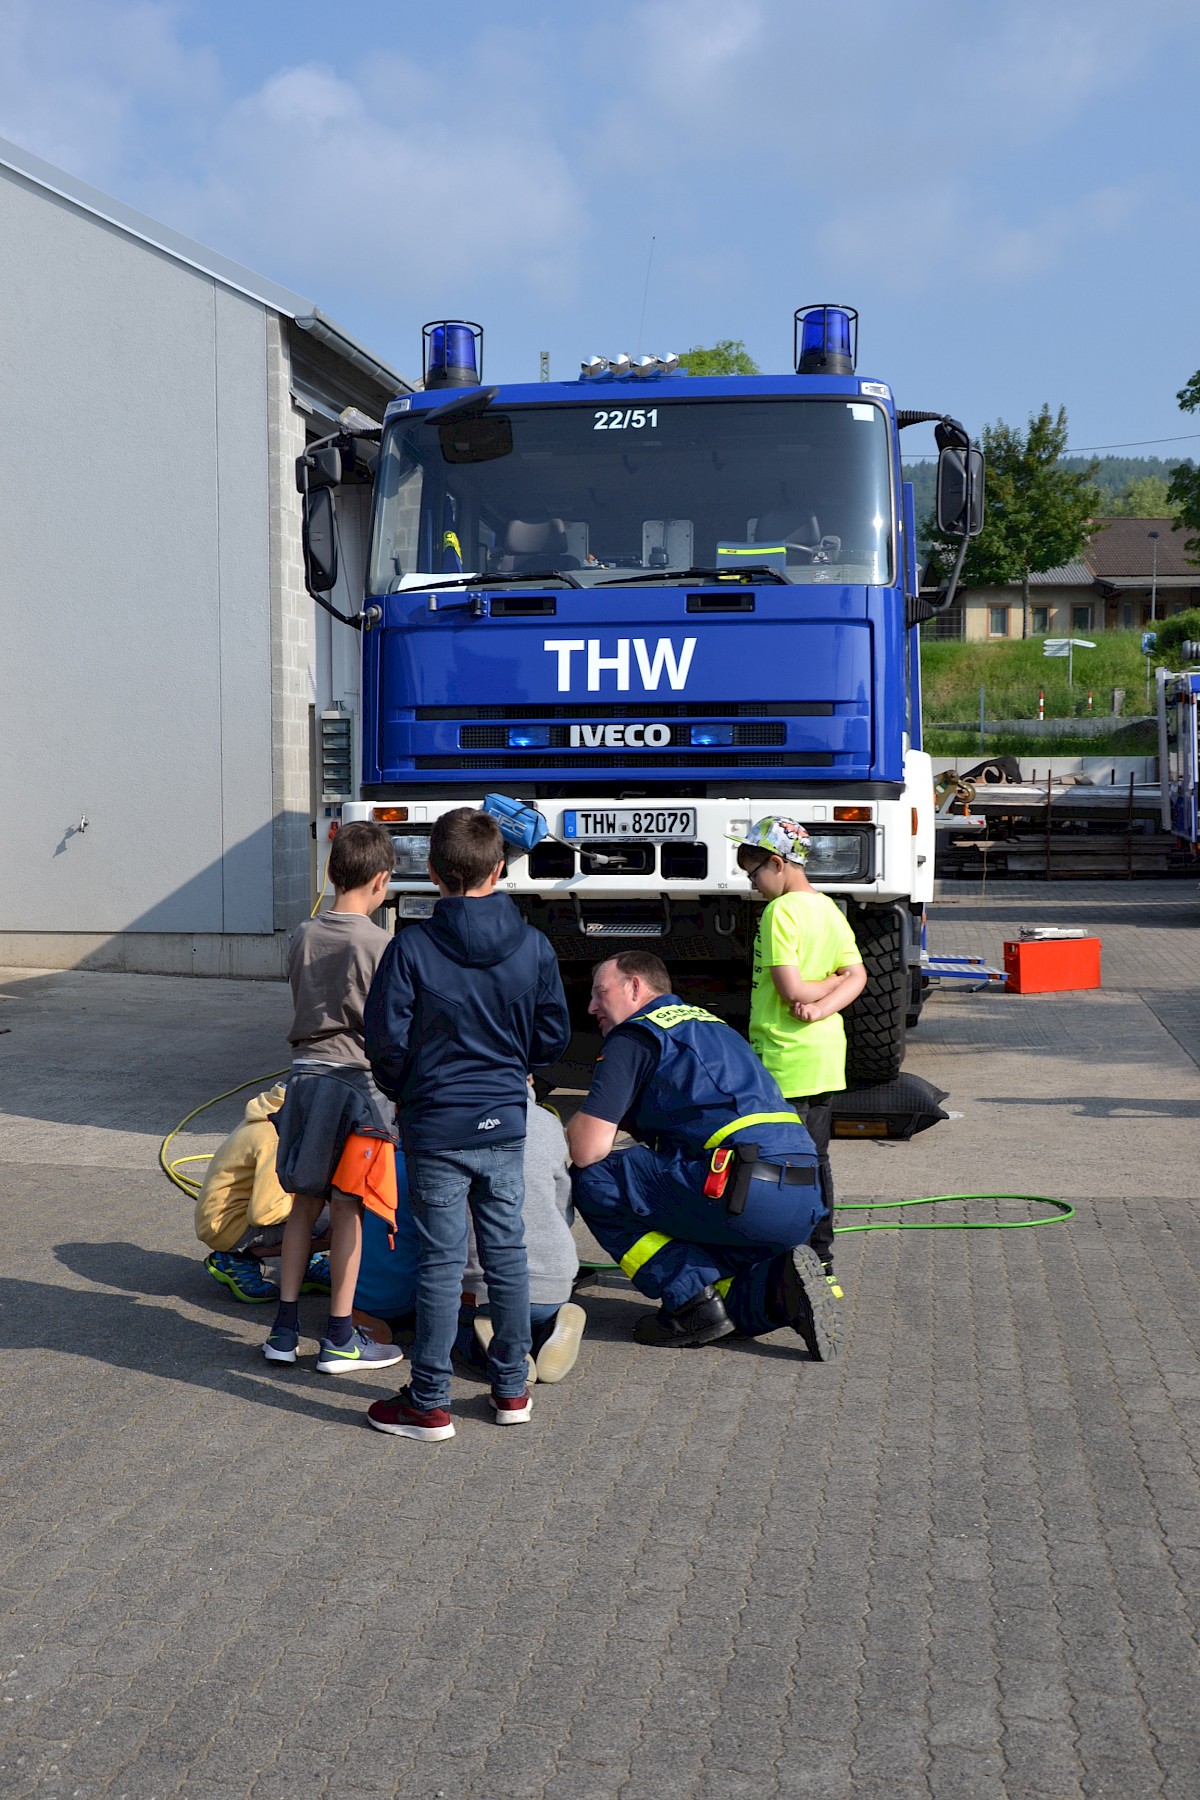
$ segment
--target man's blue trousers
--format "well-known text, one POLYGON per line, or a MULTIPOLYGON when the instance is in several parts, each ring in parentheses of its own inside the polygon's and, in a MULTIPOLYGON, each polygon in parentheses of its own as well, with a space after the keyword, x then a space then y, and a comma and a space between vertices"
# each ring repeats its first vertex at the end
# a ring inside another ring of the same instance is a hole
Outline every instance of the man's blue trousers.
MULTIPOLYGON (((751 1337, 777 1329, 783 1321, 771 1305, 768 1292, 772 1261, 781 1253, 806 1242, 825 1209, 820 1186, 786 1186, 752 1179, 744 1212, 729 1216, 723 1200, 709 1200, 702 1191, 710 1159, 637 1147, 613 1152, 600 1162, 572 1171, 573 1202, 595 1237, 642 1293, 675 1312, 709 1285, 719 1288, 736 1329, 751 1337)), ((783 1159, 795 1166, 815 1168, 816 1156, 799 1154, 783 1159)))

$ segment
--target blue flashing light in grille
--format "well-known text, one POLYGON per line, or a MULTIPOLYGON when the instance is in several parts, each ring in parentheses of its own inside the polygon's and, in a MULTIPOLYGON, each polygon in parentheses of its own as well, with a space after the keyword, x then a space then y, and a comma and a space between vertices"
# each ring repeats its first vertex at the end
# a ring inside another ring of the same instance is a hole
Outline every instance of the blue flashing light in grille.
POLYGON ((730 724, 717 724, 713 725, 693 725, 690 729, 690 741, 692 746, 721 746, 732 745, 734 741, 734 727, 730 724))
POLYGON ((509 749, 534 748, 548 748, 550 743, 550 727, 524 726, 510 728, 508 732, 508 745, 509 749))

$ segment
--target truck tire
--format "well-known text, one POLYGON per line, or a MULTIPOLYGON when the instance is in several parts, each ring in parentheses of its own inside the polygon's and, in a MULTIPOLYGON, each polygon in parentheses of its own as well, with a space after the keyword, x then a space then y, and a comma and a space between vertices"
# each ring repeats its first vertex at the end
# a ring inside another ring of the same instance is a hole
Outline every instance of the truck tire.
POLYGON ((905 1023, 908 1031, 915 1029, 919 1022, 928 986, 928 979, 917 965, 909 970, 909 996, 905 1023))
POLYGON ((847 1038, 847 1082, 851 1085, 891 1082, 899 1075, 904 1055, 910 979, 904 965, 901 921, 896 907, 882 907, 850 908, 850 922, 867 970, 867 984, 862 993, 843 1014, 847 1038))

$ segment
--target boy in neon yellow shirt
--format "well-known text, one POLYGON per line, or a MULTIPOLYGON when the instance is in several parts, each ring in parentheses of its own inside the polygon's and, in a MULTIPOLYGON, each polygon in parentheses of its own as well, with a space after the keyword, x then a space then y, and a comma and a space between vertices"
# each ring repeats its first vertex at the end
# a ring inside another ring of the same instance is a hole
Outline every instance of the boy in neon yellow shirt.
POLYGON ((832 1279, 833 1223, 833 1186, 829 1155, 833 1094, 845 1088, 846 1037, 841 1013, 858 995, 866 984, 866 971, 852 931, 838 905, 811 885, 804 870, 811 841, 803 825, 787 818, 769 817, 756 822, 747 838, 739 841, 738 862, 757 893, 766 899, 755 943, 749 1036, 752 1046, 804 1122, 817 1150, 826 1214, 813 1231, 811 1245, 832 1279))

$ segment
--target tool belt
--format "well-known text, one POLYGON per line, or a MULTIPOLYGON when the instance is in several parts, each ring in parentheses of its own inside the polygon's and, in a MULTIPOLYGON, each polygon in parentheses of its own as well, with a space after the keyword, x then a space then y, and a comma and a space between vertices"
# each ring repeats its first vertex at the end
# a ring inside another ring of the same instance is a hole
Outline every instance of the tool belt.
POLYGON ((727 1213, 735 1217, 745 1211, 751 1180, 769 1182, 777 1186, 811 1187, 817 1184, 816 1166, 790 1166, 761 1157, 758 1145, 739 1142, 736 1146, 720 1147, 712 1152, 709 1171, 704 1183, 704 1194, 710 1199, 723 1201, 727 1213))

